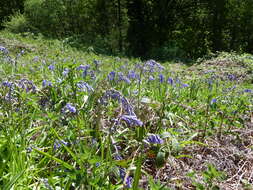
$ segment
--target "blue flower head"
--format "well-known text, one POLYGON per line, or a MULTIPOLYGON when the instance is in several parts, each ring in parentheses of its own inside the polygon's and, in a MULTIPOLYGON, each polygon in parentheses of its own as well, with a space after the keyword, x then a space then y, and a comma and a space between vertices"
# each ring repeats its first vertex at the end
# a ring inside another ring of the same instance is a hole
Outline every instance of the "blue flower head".
POLYGON ((162 83, 164 82, 164 78, 163 74, 159 74, 159 82, 162 83))
POLYGON ((116 72, 115 71, 111 71, 108 75, 107 78, 108 76, 108 80, 112 81, 115 80, 116 72))
POLYGON ((159 135, 155 134, 152 134, 147 137, 147 142, 154 144, 163 144, 164 143, 163 139, 160 138, 159 135))
POLYGON ((76 109, 71 103, 67 103, 65 107, 63 109, 64 114, 65 113, 69 112, 70 113, 76 113, 76 109))
POLYGON ((55 67, 54 64, 52 64, 48 66, 48 69, 52 71, 56 68, 55 67))
POLYGON ((121 119, 125 121, 128 125, 133 126, 142 126, 143 124, 143 122, 138 119, 135 115, 124 115, 120 117, 122 118, 121 119))
POLYGON ((173 85, 174 81, 173 82, 173 78, 169 77, 167 80, 167 83, 171 85, 173 85))

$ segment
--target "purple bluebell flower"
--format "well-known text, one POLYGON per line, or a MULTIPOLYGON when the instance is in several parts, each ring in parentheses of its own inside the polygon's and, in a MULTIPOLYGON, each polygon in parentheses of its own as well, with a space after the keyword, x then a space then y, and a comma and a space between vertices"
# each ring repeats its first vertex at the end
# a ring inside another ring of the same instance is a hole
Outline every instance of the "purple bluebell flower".
POLYGON ((128 73, 128 76, 126 76, 130 79, 139 79, 140 77, 134 70, 130 70, 128 73))
POLYGON ((115 80, 116 72, 115 71, 111 71, 108 75, 107 78, 108 76, 108 80, 112 81, 115 80))
POLYGON ((171 85, 173 85, 174 81, 173 82, 173 78, 169 77, 167 80, 167 83, 171 85))
POLYGON ((121 179, 124 180, 126 173, 125 168, 119 167, 119 174, 121 179))
POLYGON ((130 176, 129 175, 126 179, 125 183, 127 188, 131 188, 132 186, 133 178, 130 176))
POLYGON ((62 71, 63 76, 67 76, 70 70, 68 68, 64 68, 63 73, 62 71))
POLYGON ((116 154, 115 156, 114 154, 114 159, 117 160, 123 160, 122 156, 120 154, 116 154))
POLYGON ((97 167, 98 167, 102 164, 98 162, 94 165, 97 167))
POLYGON ((164 82, 164 78, 163 74, 159 74, 159 82, 162 83, 164 82))
POLYGON ((100 61, 96 60, 95 60, 92 62, 96 65, 95 66, 97 70, 100 63, 100 61))
POLYGON ((70 103, 67 103, 65 107, 63 109, 64 114, 65 113, 69 112, 70 113, 76 113, 77 111, 75 107, 70 103))
POLYGON ((160 72, 165 69, 164 68, 164 67, 158 63, 154 60, 148 60, 144 65, 144 70, 151 72, 156 72, 154 71, 160 72))
POLYGON ((163 139, 161 139, 159 135, 155 134, 152 134, 147 137, 147 142, 154 144, 163 144, 164 143, 163 139))
POLYGON ((1 84, 6 87, 12 88, 13 84, 14 83, 7 81, 5 81, 1 84))
POLYGON ((117 91, 112 89, 113 90, 107 90, 100 100, 102 104, 107 105, 107 103, 109 99, 113 99, 118 101, 118 103, 121 103, 124 110, 128 115, 132 115, 136 116, 135 115, 133 108, 133 107, 129 102, 121 93, 117 91))
POLYGON ((48 69, 52 71, 55 69, 55 65, 53 64, 52 64, 48 66, 48 69))
POLYGON ((9 53, 8 49, 2 46, 0 46, 0 51, 4 53, 4 54, 8 54, 9 53))
POLYGON ((232 81, 236 80, 236 76, 232 74, 228 74, 228 76, 227 76, 230 81, 232 81))
POLYGON ((149 77, 149 81, 154 81, 155 79, 151 74, 149 77))
POLYGON ((64 141, 65 140, 55 140, 54 145, 54 150, 58 149, 63 145, 67 146, 69 143, 64 141))
POLYGON ((249 93, 253 93, 253 90, 249 89, 246 89, 242 92, 249 93))
POLYGON ((52 82, 45 80, 43 80, 42 83, 42 87, 44 87, 44 88, 48 86, 48 87, 52 87, 52 82))
POLYGON ((128 77, 127 77, 121 72, 118 73, 119 81, 123 81, 127 83, 128 84, 131 82, 128 77))
POLYGON ((189 87, 189 85, 185 83, 184 83, 180 85, 182 86, 180 87, 184 88, 189 87))
POLYGON ((22 79, 18 81, 18 87, 24 89, 22 90, 26 90, 26 92, 31 92, 29 91, 35 92, 37 88, 33 82, 27 79, 22 79))
POLYGON ((39 60, 39 56, 35 56, 33 59, 33 62, 38 62, 39 60))
POLYGON ((143 122, 138 119, 135 115, 122 115, 121 118, 123 120, 129 125, 132 126, 142 126, 143 124, 143 122))
POLYGON ((78 81, 77 86, 81 91, 84 91, 87 92, 85 91, 92 92, 95 90, 87 83, 85 82, 79 82, 78 81))
POLYGON ((211 104, 213 104, 217 103, 217 99, 215 98, 214 97, 211 101, 211 104))

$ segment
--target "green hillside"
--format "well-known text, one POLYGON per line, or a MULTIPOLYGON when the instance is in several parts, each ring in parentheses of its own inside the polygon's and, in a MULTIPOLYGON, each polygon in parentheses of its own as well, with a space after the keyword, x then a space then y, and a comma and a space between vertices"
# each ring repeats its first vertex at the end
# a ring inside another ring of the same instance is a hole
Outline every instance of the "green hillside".
POLYGON ((178 189, 253 189, 253 175, 253 54, 220 53, 198 60, 191 64, 180 62, 168 62, 160 63, 154 60, 141 61, 141 59, 100 55, 93 52, 92 48, 85 51, 71 47, 62 41, 47 39, 39 35, 35 36, 29 33, 17 34, 1 31, 0 36, 0 190, 52 189, 149 189, 153 190, 178 189))

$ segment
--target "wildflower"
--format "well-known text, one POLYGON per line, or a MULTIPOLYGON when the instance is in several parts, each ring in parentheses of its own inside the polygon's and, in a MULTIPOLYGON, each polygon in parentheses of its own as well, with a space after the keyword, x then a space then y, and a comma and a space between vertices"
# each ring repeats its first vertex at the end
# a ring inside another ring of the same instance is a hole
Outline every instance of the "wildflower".
POLYGON ((4 53, 4 54, 8 54, 9 53, 8 49, 2 46, 0 46, 0 51, 4 53))
POLYGON ((52 87, 52 83, 50 81, 44 80, 42 81, 42 85, 44 88, 48 86, 51 87, 52 87))
POLYGON ((115 71, 111 71, 108 75, 107 78, 108 76, 108 80, 112 81, 115 80, 116 72, 115 71))
POLYGON ((76 113, 76 109, 71 103, 67 103, 65 107, 63 109, 64 114, 65 113, 69 112, 70 113, 76 113))
POLYGON ((129 125, 132 126, 142 126, 143 124, 143 122, 138 119, 137 118, 135 115, 122 115, 121 118, 123 120, 129 125))
POLYGON ((128 84, 131 82, 128 77, 124 76, 125 75, 121 72, 118 73, 119 79, 119 81, 123 81, 127 83, 128 84))
POLYGON ((13 84, 14 83, 7 81, 5 81, 1 84, 6 87, 12 88, 13 84))
POLYGON ((125 183, 127 188, 131 188, 132 187, 132 183, 133 179, 131 176, 128 176, 126 179, 125 183))
POLYGON ((131 70, 128 72, 128 76, 126 76, 130 79, 139 79, 139 75, 134 72, 136 71, 131 70))
POLYGON ((159 74, 159 79, 160 83, 163 83, 164 82, 164 78, 163 74, 159 74))
POLYGON ((236 80, 236 76, 232 74, 228 74, 228 76, 227 76, 230 81, 236 80))
POLYGON ((100 62, 101 61, 95 60, 93 61, 93 62, 95 65, 95 66, 97 70, 100 62))
POLYGON ((154 60, 148 60, 144 65, 144 70, 149 70, 149 72, 153 72, 158 71, 159 72, 165 69, 164 68, 164 67, 158 63, 154 60))
POLYGON ((65 68, 63 72, 62 71, 63 76, 67 76, 70 70, 67 68, 65 68))
POLYGON ((58 149, 59 148, 63 145, 67 146, 68 144, 69 143, 62 140, 55 140, 54 145, 54 150, 58 149))
POLYGON ((56 68, 55 67, 54 64, 52 64, 48 66, 48 69, 52 71, 56 68))
POLYGON ((214 97, 211 101, 211 104, 213 104, 217 103, 217 99, 215 98, 214 97))
POLYGON ((149 81, 152 81, 156 79, 151 75, 150 77, 149 75, 149 81))
POLYGON ((81 65, 78 67, 77 68, 78 71, 82 70, 83 71, 87 71, 90 67, 90 65, 81 65))
POLYGON ((26 90, 26 92, 31 92, 29 91, 35 92, 37 87, 36 87, 32 81, 25 79, 21 79, 20 81, 19 79, 18 86, 18 87, 26 90))
POLYGON ((87 83, 85 82, 78 82, 77 85, 78 88, 83 91, 87 91, 90 92, 95 90, 87 83))
POLYGON ((184 83, 180 86, 183 88, 189 87, 189 85, 188 84, 184 84, 184 83))
POLYGON ((98 161, 95 165, 97 167, 99 167, 101 165, 98 161))
POLYGON ((110 100, 110 98, 116 100, 120 103, 121 103, 124 110, 127 114, 131 116, 135 116, 135 114, 133 108, 133 107, 125 97, 119 92, 115 90, 107 90, 105 94, 104 94, 100 100, 102 104, 106 105, 109 98, 110 100))
POLYGON ((174 81, 173 82, 173 78, 169 77, 167 80, 167 83, 171 85, 173 85, 174 81))
POLYGON ((163 144, 164 143, 163 139, 160 138, 159 135, 155 134, 152 134, 147 137, 147 142, 154 144, 163 144))
POLYGON ((39 57, 37 56, 36 55, 33 59, 33 62, 38 62, 39 61, 39 57))
POLYGON ((249 89, 245 89, 244 92, 247 93, 253 93, 253 90, 249 89))

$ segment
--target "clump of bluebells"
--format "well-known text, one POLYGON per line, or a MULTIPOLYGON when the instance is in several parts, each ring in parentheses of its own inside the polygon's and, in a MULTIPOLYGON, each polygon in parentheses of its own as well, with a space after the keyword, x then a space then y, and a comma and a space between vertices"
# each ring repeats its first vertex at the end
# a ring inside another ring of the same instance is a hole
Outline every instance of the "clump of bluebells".
POLYGON ((75 107, 70 103, 67 103, 63 109, 62 108, 63 113, 70 113, 75 114, 77 111, 75 107))

